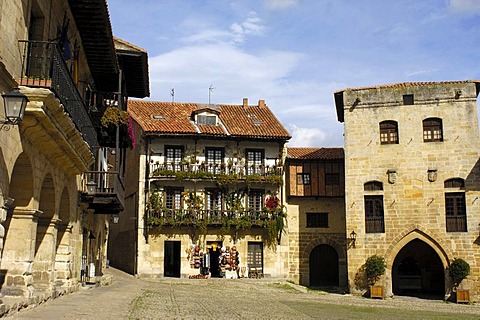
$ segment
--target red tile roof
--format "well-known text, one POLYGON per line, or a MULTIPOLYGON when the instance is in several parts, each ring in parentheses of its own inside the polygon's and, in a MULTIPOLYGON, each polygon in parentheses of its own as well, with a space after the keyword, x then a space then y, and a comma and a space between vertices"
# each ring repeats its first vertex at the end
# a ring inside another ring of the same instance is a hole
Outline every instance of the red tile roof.
POLYGON ((215 105, 211 111, 217 111, 222 125, 217 126, 197 125, 193 122, 192 114, 200 110, 205 111, 210 110, 205 105, 194 103, 166 102, 161 102, 138 100, 129 100, 128 105, 128 110, 133 119, 140 125, 146 134, 174 134, 187 135, 198 134, 220 136, 225 136, 257 138, 283 139, 287 140, 292 137, 267 106, 220 105, 215 105), (161 119, 155 119, 154 116, 160 116, 161 119))
POLYGON ((291 159, 308 160, 337 160, 344 159, 344 149, 339 147, 323 148, 304 148, 289 147, 287 150, 287 158, 291 159))

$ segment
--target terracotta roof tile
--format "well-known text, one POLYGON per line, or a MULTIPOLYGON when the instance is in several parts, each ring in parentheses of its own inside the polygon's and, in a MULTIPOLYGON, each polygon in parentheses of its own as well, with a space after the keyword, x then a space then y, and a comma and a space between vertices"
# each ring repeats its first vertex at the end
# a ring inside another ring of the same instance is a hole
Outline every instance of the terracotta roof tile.
POLYGON ((283 139, 287 140, 292 137, 267 106, 262 106, 224 105, 216 105, 213 110, 218 111, 219 118, 225 128, 218 126, 195 125, 192 121, 192 113, 199 110, 206 111, 205 105, 193 103, 165 102, 160 102, 137 100, 129 100, 128 105, 129 112, 133 118, 142 128, 148 134, 162 133, 165 134, 199 134, 197 127, 201 133, 209 135, 224 136, 228 133, 232 136, 258 138, 262 138, 283 139), (163 119, 155 119, 154 116, 159 116, 163 119))
POLYGON ((323 148, 306 148, 289 147, 287 150, 287 158, 291 159, 308 160, 337 160, 344 159, 344 149, 339 147, 323 148))

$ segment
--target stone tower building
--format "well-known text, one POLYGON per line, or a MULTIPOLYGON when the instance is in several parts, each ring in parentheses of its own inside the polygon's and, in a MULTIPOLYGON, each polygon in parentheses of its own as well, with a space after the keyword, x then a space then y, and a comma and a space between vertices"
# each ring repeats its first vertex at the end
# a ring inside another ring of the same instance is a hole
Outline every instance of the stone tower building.
POLYGON ((470 264, 471 269, 470 276, 461 283, 464 288, 469 289, 474 299, 480 295, 479 216, 480 194, 479 149, 480 144, 477 115, 477 98, 480 87, 480 82, 474 81, 443 82, 403 83, 341 90, 334 93, 338 119, 345 127, 345 146, 346 228, 347 234, 353 231, 357 234, 355 246, 348 249, 348 266, 349 286, 352 291, 364 290, 360 276, 362 267, 368 257, 376 254, 385 257, 387 269, 380 282, 385 288, 386 295, 399 294, 414 295, 421 293, 449 297, 453 285, 447 270, 454 258, 462 258, 470 264))

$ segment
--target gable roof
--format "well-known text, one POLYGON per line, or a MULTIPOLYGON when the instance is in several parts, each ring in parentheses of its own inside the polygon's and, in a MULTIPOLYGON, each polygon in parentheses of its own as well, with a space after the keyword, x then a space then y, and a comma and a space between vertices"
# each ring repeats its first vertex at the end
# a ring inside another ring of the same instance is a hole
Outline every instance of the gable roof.
POLYGON ((344 159, 344 149, 340 147, 322 148, 314 148, 304 147, 306 148, 289 147, 287 150, 287 159, 306 160, 340 160, 344 159))
POLYGON ((128 105, 128 110, 133 119, 140 125, 145 134, 150 135, 205 135, 223 137, 234 137, 285 140, 292 138, 289 133, 266 105, 256 106, 230 105, 215 105, 214 109, 210 110, 212 114, 217 113, 221 124, 217 126, 199 125, 194 123, 192 115, 200 110, 207 111, 212 107, 207 107, 203 104, 174 102, 161 102, 138 100, 129 100, 128 105))

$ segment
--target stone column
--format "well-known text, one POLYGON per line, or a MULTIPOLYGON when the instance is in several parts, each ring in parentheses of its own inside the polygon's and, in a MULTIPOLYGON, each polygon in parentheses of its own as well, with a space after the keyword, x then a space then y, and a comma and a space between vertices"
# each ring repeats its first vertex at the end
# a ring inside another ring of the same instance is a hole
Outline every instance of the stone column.
POLYGON ((71 241, 71 237, 72 233, 73 225, 62 224, 58 226, 58 244, 56 252, 55 265, 55 286, 57 291, 62 290, 69 290, 71 284, 70 282, 72 277, 73 263, 73 257, 71 241))
POLYGON ((37 230, 36 249, 32 270, 33 284, 35 290, 53 293, 55 291, 54 280, 57 237, 57 229, 58 219, 40 218, 38 224, 37 230))
POLYGON ((4 296, 23 296, 29 298, 33 297, 33 289, 32 264, 34 259, 37 230, 38 217, 42 212, 34 209, 15 208, 10 219, 4 240, 4 245, 1 266, 1 270, 4 271, 5 277, 1 292, 4 296))

